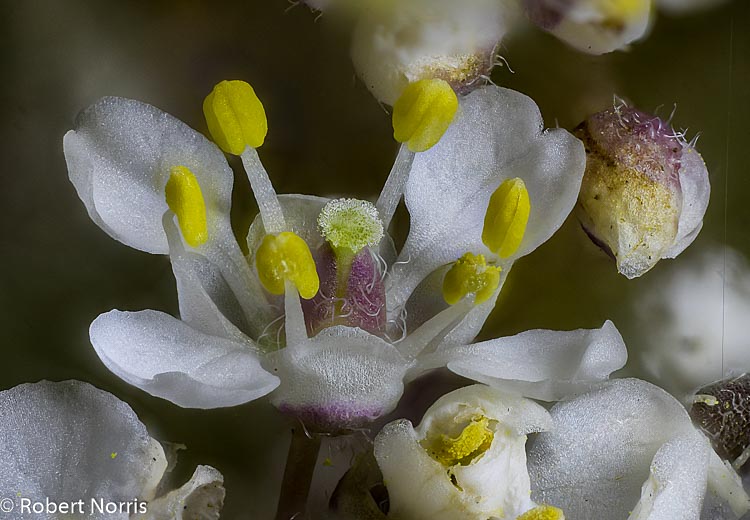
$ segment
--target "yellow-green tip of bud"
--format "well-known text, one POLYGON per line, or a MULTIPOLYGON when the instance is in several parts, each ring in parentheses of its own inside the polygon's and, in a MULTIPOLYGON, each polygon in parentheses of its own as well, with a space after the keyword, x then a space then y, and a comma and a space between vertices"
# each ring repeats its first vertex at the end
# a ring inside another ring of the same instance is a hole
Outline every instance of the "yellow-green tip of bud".
POLYGON ((177 217, 179 225, 186 243, 192 247, 196 247, 205 243, 208 239, 206 207, 201 188, 194 174, 186 166, 176 166, 171 169, 169 178, 165 187, 165 196, 168 207, 174 212, 177 217))
POLYGON ((534 508, 517 517, 517 520, 565 520, 564 512, 561 509, 547 505, 542 505, 534 508))
POLYGON ((210 134, 219 147, 225 152, 235 155, 240 155, 248 145, 257 149, 263 144, 267 131, 267 121, 264 107, 251 86, 247 82, 236 80, 229 81, 225 80, 216 85, 212 91, 204 100, 203 109, 210 134))
POLYGON ((483 243, 492 251, 502 258, 507 258, 513 255, 521 245, 526 229, 531 208, 529 195, 523 180, 519 178, 505 180, 491 196, 485 217, 482 238, 483 243))
POLYGON ((277 235, 266 235, 256 253, 256 267, 259 278, 264 288, 273 294, 283 294, 285 290, 285 281, 290 281, 294 284, 302 298, 311 299, 316 295, 319 289, 319 279, 314 261, 309 248, 305 241, 293 232, 282 232, 277 235))
POLYGON ((429 149, 439 141, 450 125, 454 118, 458 107, 458 100, 454 91, 446 81, 439 79, 424 79, 409 84, 394 105, 393 110, 392 122, 394 131, 394 138, 399 142, 406 143, 411 152, 420 152, 429 149))
POLYGON ((501 268, 496 266, 487 265, 483 255, 477 255, 467 252, 456 262, 446 274, 443 283, 443 297, 448 304, 453 305, 457 303, 467 295, 473 293, 475 297, 474 303, 478 305, 486 301, 493 295, 499 284, 501 268))

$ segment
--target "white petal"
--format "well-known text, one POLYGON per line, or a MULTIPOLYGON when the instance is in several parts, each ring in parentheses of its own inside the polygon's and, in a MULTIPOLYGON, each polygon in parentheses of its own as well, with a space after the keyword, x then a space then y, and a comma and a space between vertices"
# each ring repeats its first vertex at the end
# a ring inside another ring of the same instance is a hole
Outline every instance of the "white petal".
POLYGON ((630 516, 628 520, 699 520, 706 487, 709 457, 712 450, 707 439, 694 429, 669 440, 659 448, 652 462, 649 477, 642 489, 641 498, 630 516))
POLYGON ((115 310, 99 316, 91 325, 90 337, 97 354, 108 368, 127 382, 155 396, 166 399, 182 407, 197 408, 213 408, 238 405, 266 395, 279 385, 279 379, 262 369, 256 353, 247 345, 204 334, 167 314, 155 311, 125 312, 115 310))
POLYGON ((702 157, 694 148, 686 146, 683 150, 679 173, 683 199, 683 207, 679 219, 677 236, 674 245, 664 254, 664 258, 674 258, 687 248, 695 239, 702 226, 704 216, 708 206, 710 195, 710 185, 707 168, 702 157))
POLYGON ((218 520, 223 506, 225 491, 223 484, 224 480, 222 474, 211 466, 198 466, 190 480, 181 487, 149 503, 147 513, 143 515, 137 515, 134 519, 151 520, 218 520))
POLYGON ((0 393, 0 496, 15 499, 19 508, 21 496, 33 500, 73 501, 86 500, 84 511, 88 514, 88 500, 92 498, 116 501, 150 500, 167 466, 164 453, 159 443, 150 437, 145 427, 129 406, 112 395, 83 382, 69 381, 57 383, 43 381, 38 383, 21 385, 0 393))
POLYGON ((289 346, 269 356, 268 364, 281 379, 281 385, 271 396, 272 402, 282 411, 298 418, 313 428, 327 430, 351 428, 372 420, 392 410, 403 393, 403 377, 408 367, 407 363, 395 348, 381 339, 360 329, 340 326, 325 329, 307 343, 289 346))
POLYGON ((722 460, 712 449, 710 456, 708 471, 708 487, 703 507, 702 519, 709 520, 734 520, 741 517, 750 510, 750 498, 744 488, 742 480, 731 464, 722 460))
POLYGON ((438 367, 444 364, 455 373, 496 387, 511 389, 529 397, 545 400, 556 400, 573 391, 580 390, 606 378, 614 371, 623 367, 627 359, 627 350, 619 332, 612 322, 608 321, 599 329, 581 329, 570 331, 533 330, 523 332, 514 336, 496 339, 470 345, 450 347, 446 346, 439 352, 421 357, 417 369, 424 370, 438 367))
POLYGON ((389 308, 396 308, 405 301, 423 278, 442 265, 454 261, 468 251, 491 255, 481 240, 484 218, 491 194, 506 179, 518 177, 523 179, 529 192, 531 209, 527 230, 519 250, 509 261, 529 253, 550 237, 562 224, 576 202, 585 166, 585 152, 581 142, 564 130, 555 129, 542 132, 542 120, 537 105, 524 94, 490 85, 476 91, 461 100, 460 113, 439 143, 428 151, 417 154, 405 191, 405 201, 411 217, 410 232, 399 259, 404 263, 394 266, 392 276, 393 286, 399 289, 389 296, 389 308))
POLYGON ((105 97, 79 114, 74 130, 68 132, 64 139, 64 149, 70 178, 93 220, 112 237, 130 246, 147 252, 164 254, 168 252, 167 242, 162 225, 162 216, 167 209, 164 191, 172 166, 186 166, 198 178, 209 215, 209 237, 219 228, 227 228, 233 182, 233 174, 220 150, 203 136, 175 118, 148 104, 123 98, 105 97))
MULTIPOLYGON (((270 306, 266 301, 257 278, 252 272, 237 246, 239 261, 245 264, 243 271, 253 283, 241 283, 237 291, 243 299, 255 308, 253 312, 243 313, 237 295, 222 274, 222 269, 205 256, 186 249, 174 219, 174 214, 166 212, 163 221, 164 229, 168 239, 170 259, 177 287, 181 320, 197 330, 212 336, 217 336, 241 343, 248 342, 248 336, 258 337, 264 328, 272 319, 270 306)), ((222 261, 220 255, 212 255, 212 258, 222 261)), ((224 263, 225 271, 228 266, 224 263)))
POLYGON ((665 442, 677 436, 693 431, 691 421, 682 405, 663 390, 649 383, 634 379, 617 379, 602 384, 594 390, 558 403, 550 410, 554 425, 551 431, 540 434, 530 448, 528 457, 534 500, 562 508, 568 518, 578 519, 599 518, 626 519, 641 497, 641 488, 649 476, 651 463, 655 455, 665 442))

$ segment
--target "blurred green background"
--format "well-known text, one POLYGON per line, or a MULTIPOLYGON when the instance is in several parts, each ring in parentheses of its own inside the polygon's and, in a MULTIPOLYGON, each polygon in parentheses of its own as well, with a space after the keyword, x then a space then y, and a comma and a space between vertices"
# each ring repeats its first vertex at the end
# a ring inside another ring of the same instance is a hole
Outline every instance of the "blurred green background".
MULTIPOLYGON (((290 423, 263 401, 225 410, 199 411, 181 409, 122 383, 105 369, 88 343, 87 327, 95 316, 113 308, 132 310, 154 308, 177 314, 174 283, 168 259, 135 251, 114 241, 91 222, 67 177, 61 141, 79 111, 105 94, 135 98, 156 105, 205 133, 201 101, 218 80, 234 78, 252 82, 267 110, 270 131, 260 154, 278 191, 376 199, 398 149, 391 136, 389 115, 356 79, 348 55, 347 36, 306 8, 278 0, 225 2, 156 0, 133 2, 3 0, 0 6, 2 45, 2 183, 0 327, 3 337, 0 388, 42 379, 81 379, 107 390, 130 403, 155 437, 187 444, 178 476, 186 477, 196 463, 212 464, 224 473, 228 487, 225 518, 268 518, 272 513, 281 479, 290 423)), ((629 281, 617 274, 611 262, 586 239, 573 218, 549 242, 517 264, 481 337, 488 338, 534 328, 596 327, 609 317, 620 327, 631 351, 630 373, 641 374, 637 353, 640 330, 632 315, 642 291, 703 250, 725 243, 750 255, 750 155, 748 151, 750 112, 750 2, 737 0, 707 13, 677 18, 659 16, 650 37, 627 52, 598 57, 580 55, 549 36, 531 29, 505 41, 501 51, 514 72, 499 67, 492 76, 496 83, 522 91, 537 100, 548 126, 574 127, 589 113, 608 106, 615 93, 650 111, 662 104, 665 116, 677 102, 676 126, 703 132, 698 146, 708 165, 714 191, 701 236, 682 258, 663 262, 641 279, 629 281)), ((245 176, 239 175, 232 214, 240 237, 256 212, 245 176)), ((409 219, 401 207, 396 240, 404 239, 409 219)))

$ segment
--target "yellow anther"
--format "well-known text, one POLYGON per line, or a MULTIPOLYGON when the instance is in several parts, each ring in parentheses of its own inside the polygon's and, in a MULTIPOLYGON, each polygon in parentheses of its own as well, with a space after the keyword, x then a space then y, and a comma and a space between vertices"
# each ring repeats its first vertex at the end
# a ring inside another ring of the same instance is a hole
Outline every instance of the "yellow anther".
POLYGON ((443 135, 453 120, 458 107, 458 100, 454 91, 446 81, 439 79, 424 79, 409 84, 394 105, 393 110, 392 122, 394 131, 394 137, 398 142, 407 143, 408 148, 414 152, 424 151, 435 145, 443 135))
POLYGON ((474 304, 480 304, 487 300, 493 295, 499 284, 501 268, 487 264, 483 255, 477 255, 467 252, 456 262, 446 274, 443 283, 443 295, 446 302, 451 305, 456 304, 467 295, 473 293, 475 297, 474 304))
POLYGON ((267 131, 267 120, 263 105, 256 95, 252 87, 244 81, 234 80, 220 82, 205 99, 203 105, 204 113, 210 134, 221 149, 230 154, 240 155, 248 145, 256 149, 263 144, 267 131))
POLYGON ((473 418, 457 437, 451 438, 444 434, 440 434, 437 438, 425 440, 428 445, 425 447, 437 461, 448 467, 458 464, 467 465, 485 453, 490 448, 495 434, 489 427, 489 419, 483 416, 473 418))
POLYGON ((208 239, 206 207, 200 186, 194 174, 186 166, 176 166, 171 169, 169 178, 166 184, 165 191, 166 202, 170 209, 176 214, 183 237, 189 246, 196 247, 205 243, 208 239))
POLYGON ((552 506, 544 505, 536 507, 517 517, 517 520, 566 520, 562 510, 552 506))
POLYGON ((266 290, 273 294, 283 294, 285 290, 285 281, 290 281, 295 285, 302 298, 311 299, 317 294, 319 287, 319 279, 311 252, 305 241, 293 232, 282 232, 277 235, 266 235, 256 253, 256 266, 259 278, 266 290))
POLYGON ((516 252, 521 244, 525 233, 531 208, 529 196, 523 180, 519 178, 505 180, 491 196, 485 217, 482 238, 483 243, 492 251, 502 258, 508 258, 516 252))

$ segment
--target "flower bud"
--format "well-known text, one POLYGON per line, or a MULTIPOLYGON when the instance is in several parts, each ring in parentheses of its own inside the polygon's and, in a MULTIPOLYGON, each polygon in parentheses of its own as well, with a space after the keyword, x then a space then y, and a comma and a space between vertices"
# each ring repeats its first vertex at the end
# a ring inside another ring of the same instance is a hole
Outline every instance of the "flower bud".
POLYGON ((461 2, 450 0, 411 0, 407 2, 387 0, 368 3, 366 8, 360 10, 354 33, 351 52, 354 65, 359 76, 377 99, 392 106, 409 83, 428 78, 444 79, 459 93, 466 91, 492 68, 495 48, 515 18, 517 10, 511 2, 496 0, 472 0, 461 2))
POLYGON ((662 258, 674 258, 694 240, 702 225, 710 190, 706 168, 700 155, 661 119, 625 105, 620 105, 588 117, 574 132, 586 146, 587 164, 578 201, 578 216, 585 231, 594 242, 616 260, 619 272, 629 278, 639 277, 650 269, 662 258))
POLYGON ((649 27, 651 0, 522 0, 527 15, 532 22, 561 40, 582 52, 599 55, 621 49, 630 43, 644 36, 649 27))

